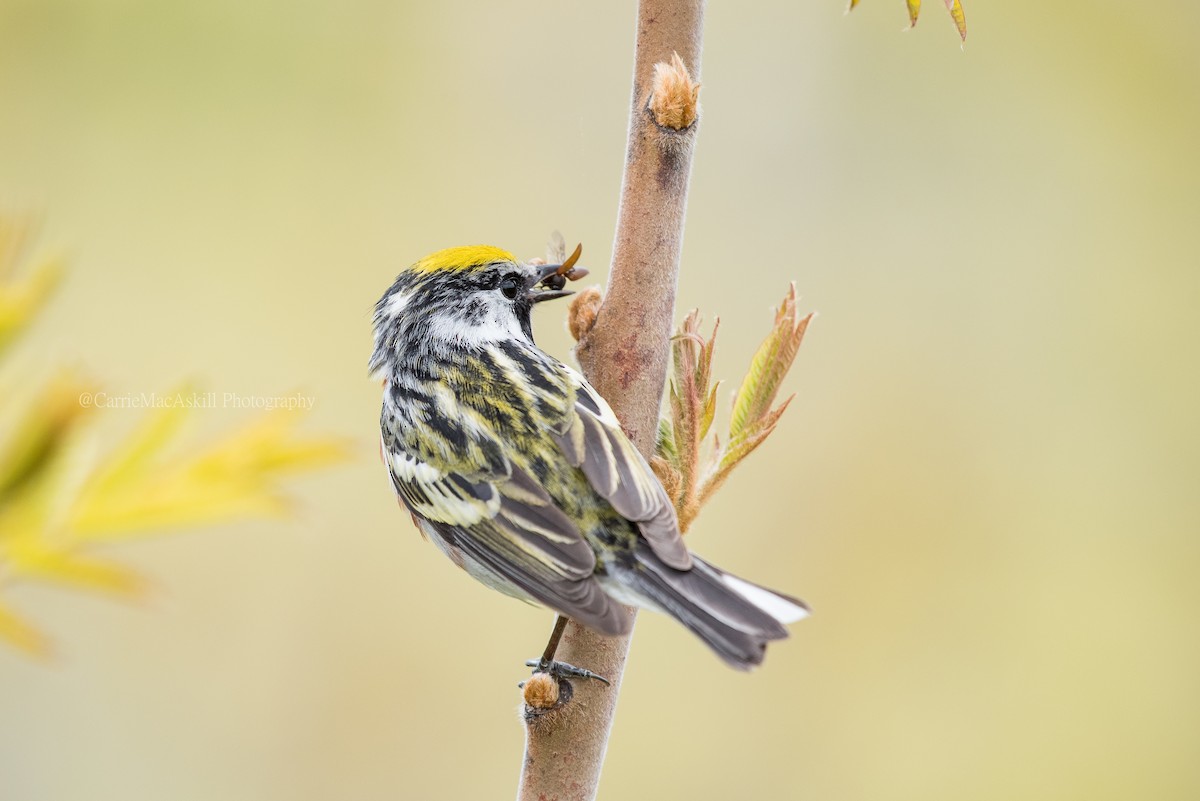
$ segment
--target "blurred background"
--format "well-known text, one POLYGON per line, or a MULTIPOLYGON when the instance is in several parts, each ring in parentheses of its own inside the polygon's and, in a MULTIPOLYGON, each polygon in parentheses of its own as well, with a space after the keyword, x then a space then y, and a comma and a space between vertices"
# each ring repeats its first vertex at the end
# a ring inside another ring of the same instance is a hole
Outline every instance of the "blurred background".
MULTIPOLYGON (((693 178, 679 305, 722 317, 715 373, 736 383, 791 279, 817 316, 785 389, 799 393, 773 438, 736 473, 689 534, 691 546, 724 567, 804 597, 816 610, 753 676, 732 673, 678 626, 650 613, 640 618, 600 797, 684 799, 1194 799, 1199 795, 1200 391, 1193 317, 1200 297, 1200 5, 1147 6, 1111 0, 1009 3, 968 0, 965 51, 942 4, 930 2, 911 33, 901 0, 869 0, 846 18, 842 2, 710 4, 702 72, 704 113, 693 178)), ((56 639, 58 656, 46 665, 0 647, 0 797, 21 801, 136 799, 281 801, 502 798, 514 793, 523 740, 516 714, 522 660, 540 652, 552 617, 473 584, 418 535, 393 498, 375 450, 379 387, 366 378, 370 308, 401 267, 438 247, 487 241, 533 258, 554 228, 584 245, 584 261, 603 282, 610 256, 629 102, 635 4, 495 3, 0 0, 0 208, 43 214, 42 243, 69 253, 68 280, 10 366, 40 376, 53 364, 80 364, 112 393, 162 391, 187 378, 219 393, 312 395, 309 428, 353 438, 354 462, 295 481, 292 519, 218 527, 112 549, 157 582, 151 601, 136 606, 30 586, 10 599, 56 639)), ((567 359, 564 307, 541 309, 534 325, 544 348, 567 359)), ((196 415, 193 437, 236 425, 249 413, 220 407, 196 415)), ((111 410, 92 432, 102 447, 134 424, 134 411, 111 410)))

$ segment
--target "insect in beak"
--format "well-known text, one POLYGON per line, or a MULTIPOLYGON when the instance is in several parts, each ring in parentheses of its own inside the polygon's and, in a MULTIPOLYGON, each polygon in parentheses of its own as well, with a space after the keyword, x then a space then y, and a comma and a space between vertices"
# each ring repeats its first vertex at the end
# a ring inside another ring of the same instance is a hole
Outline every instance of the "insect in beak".
POLYGON ((567 281, 576 281, 585 277, 590 272, 585 268, 575 266, 582 252, 582 246, 580 242, 569 257, 561 264, 556 264, 545 265, 541 267, 532 286, 527 294, 528 299, 532 302, 539 302, 573 294, 573 291, 563 289, 567 281))

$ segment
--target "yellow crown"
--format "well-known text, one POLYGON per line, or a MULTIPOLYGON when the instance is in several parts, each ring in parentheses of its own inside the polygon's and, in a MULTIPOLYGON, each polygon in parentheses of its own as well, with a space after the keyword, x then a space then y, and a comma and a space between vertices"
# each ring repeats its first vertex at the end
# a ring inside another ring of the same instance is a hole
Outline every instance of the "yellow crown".
POLYGON ((476 269, 495 262, 516 261, 515 255, 496 247, 483 245, 474 245, 449 248, 430 254, 413 265, 410 269, 416 272, 426 273, 438 271, 462 271, 476 269))

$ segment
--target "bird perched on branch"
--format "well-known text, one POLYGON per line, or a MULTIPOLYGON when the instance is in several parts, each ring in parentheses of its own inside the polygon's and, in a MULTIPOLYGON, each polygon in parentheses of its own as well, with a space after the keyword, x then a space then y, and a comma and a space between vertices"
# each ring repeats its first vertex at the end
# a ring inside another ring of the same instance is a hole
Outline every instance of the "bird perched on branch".
MULTIPOLYGON (((787 637, 786 624, 808 615, 803 602, 734 576, 691 554, 683 542, 672 502, 603 399, 578 372, 541 351, 532 340, 531 311, 536 303, 573 294, 563 286, 587 272, 574 266, 580 249, 560 265, 521 264, 510 253, 489 246, 468 246, 435 252, 403 271, 375 306, 371 372, 384 380, 381 420, 381 451, 395 491, 422 531, 468 574, 503 593, 547 606, 562 615, 606 635, 626 634, 631 624, 620 603, 666 612, 693 632, 730 665, 745 670, 762 662, 767 642, 787 637)), ((554 652, 550 646, 541 667, 547 668, 554 652)))

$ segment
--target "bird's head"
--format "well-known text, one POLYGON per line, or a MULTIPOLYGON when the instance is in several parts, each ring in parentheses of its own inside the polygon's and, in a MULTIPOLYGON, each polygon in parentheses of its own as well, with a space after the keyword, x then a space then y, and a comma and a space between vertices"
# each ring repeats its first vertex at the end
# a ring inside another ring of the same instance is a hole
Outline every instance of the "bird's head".
POLYGON ((530 313, 535 303, 574 294, 563 288, 568 279, 575 280, 586 274, 586 270, 574 266, 579 250, 561 264, 532 264, 519 262, 511 253, 495 247, 478 245, 451 248, 428 255, 402 272, 376 305, 374 315, 375 345, 370 364, 371 373, 378 373, 397 352, 417 344, 472 347, 499 340, 522 338, 533 342, 530 313))

